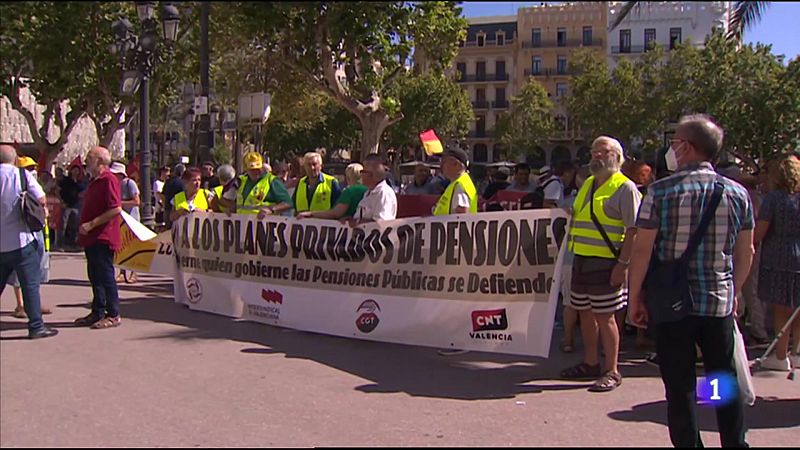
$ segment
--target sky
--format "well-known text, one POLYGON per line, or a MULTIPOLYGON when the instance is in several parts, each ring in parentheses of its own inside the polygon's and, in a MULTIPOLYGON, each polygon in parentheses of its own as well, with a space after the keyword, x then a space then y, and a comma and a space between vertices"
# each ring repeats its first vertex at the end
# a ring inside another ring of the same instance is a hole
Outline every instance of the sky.
MULTIPOLYGON (((744 38, 747 43, 761 42, 767 44, 772 44, 772 53, 786 55, 785 61, 800 55, 800 26, 798 26, 798 18, 800 18, 800 2, 771 2, 758 24, 745 31, 744 38)), ((515 15, 517 8, 539 4, 541 2, 463 2, 461 6, 465 17, 473 17, 499 15, 515 15)))

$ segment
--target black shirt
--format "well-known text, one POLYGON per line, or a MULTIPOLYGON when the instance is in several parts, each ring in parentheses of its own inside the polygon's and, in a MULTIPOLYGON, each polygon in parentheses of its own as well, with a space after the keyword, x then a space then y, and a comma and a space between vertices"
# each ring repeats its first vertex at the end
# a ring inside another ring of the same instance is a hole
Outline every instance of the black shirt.
POLYGON ((210 190, 214 189, 216 187, 220 186, 220 182, 218 177, 216 176, 213 176, 209 177, 202 177, 201 180, 201 186, 203 189, 210 190))
POLYGON ((504 181, 499 182, 497 181, 492 181, 485 189, 483 197, 488 200, 495 195, 498 191, 505 190, 510 184, 504 181))
POLYGON ((80 208, 80 202, 79 193, 85 190, 86 186, 82 181, 75 182, 71 177, 66 177, 59 183, 61 198, 67 208, 80 208))
POLYGON ((165 184, 163 188, 162 193, 165 198, 165 202, 164 206, 167 217, 172 208, 171 201, 177 193, 184 191, 183 184, 179 177, 171 177, 165 184))

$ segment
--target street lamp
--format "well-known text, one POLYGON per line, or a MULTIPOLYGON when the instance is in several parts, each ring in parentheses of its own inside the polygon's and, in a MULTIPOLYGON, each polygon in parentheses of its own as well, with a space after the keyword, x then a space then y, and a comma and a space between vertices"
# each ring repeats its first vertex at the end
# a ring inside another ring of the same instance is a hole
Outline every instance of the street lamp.
POLYGON ((116 41, 110 48, 111 53, 121 57, 124 69, 120 89, 123 95, 132 96, 138 91, 140 95, 140 136, 141 146, 140 171, 142 184, 141 188, 143 202, 141 210, 142 223, 151 228, 155 225, 151 200, 151 162, 149 120, 149 82, 156 64, 165 62, 165 56, 171 56, 178 32, 180 17, 178 9, 170 4, 165 5, 162 11, 162 35, 160 36, 167 45, 165 54, 159 51, 157 27, 155 16, 156 2, 150 1, 135 1, 136 9, 140 24, 140 32, 138 37, 134 34, 131 22, 124 18, 115 21, 112 26, 116 41))

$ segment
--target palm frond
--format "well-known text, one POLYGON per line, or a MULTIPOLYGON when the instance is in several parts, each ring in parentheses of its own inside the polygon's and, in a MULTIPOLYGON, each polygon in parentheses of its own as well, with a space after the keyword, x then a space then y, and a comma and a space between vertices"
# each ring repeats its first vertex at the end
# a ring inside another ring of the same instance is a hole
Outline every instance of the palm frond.
POLYGON ((728 28, 727 39, 733 39, 740 40, 745 30, 751 27, 760 21, 770 2, 766 1, 737 1, 734 4, 728 20, 728 28))
POLYGON ((612 25, 610 26, 609 31, 615 29, 630 13, 634 7, 638 6, 639 1, 627 1, 621 8, 617 17, 612 25))

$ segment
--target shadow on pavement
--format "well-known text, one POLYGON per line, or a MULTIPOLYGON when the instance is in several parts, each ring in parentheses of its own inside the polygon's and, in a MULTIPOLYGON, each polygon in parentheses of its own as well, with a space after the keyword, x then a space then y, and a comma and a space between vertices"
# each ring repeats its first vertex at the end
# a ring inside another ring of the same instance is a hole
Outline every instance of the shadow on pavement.
MULTIPOLYGON (((550 359, 476 352, 455 356, 441 356, 432 348, 350 339, 270 326, 263 324, 232 319, 208 313, 190 310, 185 306, 164 299, 143 301, 143 298, 131 298, 121 304, 121 315, 125 318, 174 324, 187 329, 141 339, 221 339, 248 343, 256 345, 241 352, 255 357, 284 354, 286 358, 308 359, 371 381, 354 389, 366 393, 391 393, 402 392, 415 396, 469 400, 511 398, 520 394, 550 391, 585 390, 591 383, 584 381, 571 382, 557 379, 560 370, 580 361, 580 354, 565 355, 558 350, 558 336, 554 337, 553 348, 550 359)), ((629 361, 620 365, 624 377, 658 377, 657 369, 640 363, 636 364, 629 361)))
MULTIPOLYGON (((767 399, 758 396, 753 407, 745 407, 746 423, 749 429, 790 428, 800 426, 800 398, 794 399, 767 399)), ((667 409, 666 400, 648 403, 634 406, 631 410, 611 412, 607 415, 612 419, 627 422, 652 422, 667 426, 667 409)), ((714 432, 718 430, 716 420, 716 416, 713 408, 708 406, 697 406, 697 419, 700 430, 714 432)))

